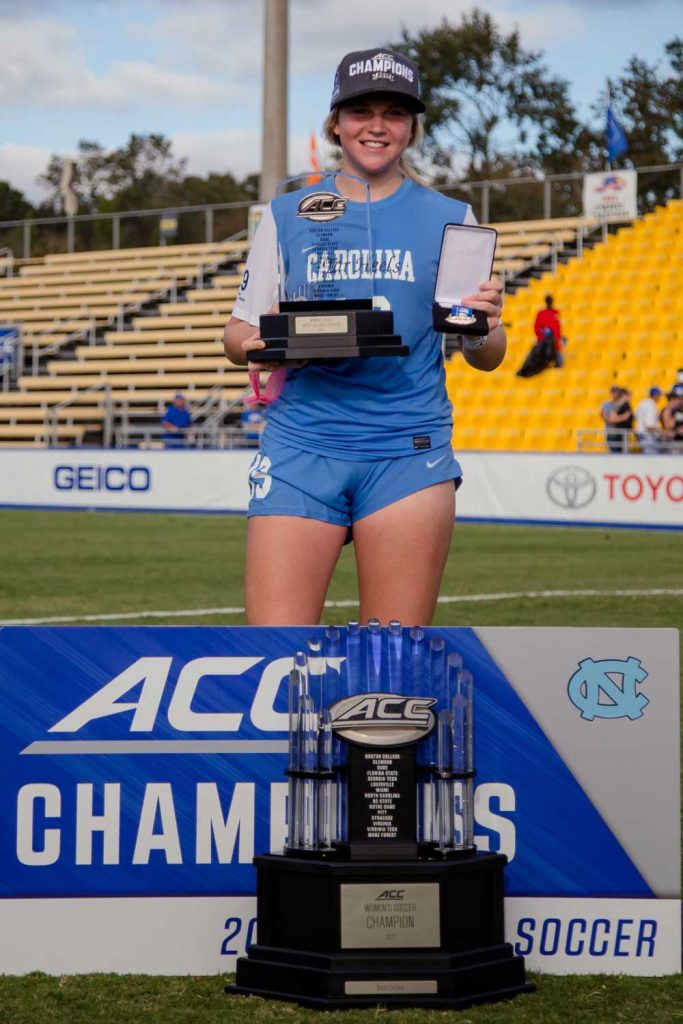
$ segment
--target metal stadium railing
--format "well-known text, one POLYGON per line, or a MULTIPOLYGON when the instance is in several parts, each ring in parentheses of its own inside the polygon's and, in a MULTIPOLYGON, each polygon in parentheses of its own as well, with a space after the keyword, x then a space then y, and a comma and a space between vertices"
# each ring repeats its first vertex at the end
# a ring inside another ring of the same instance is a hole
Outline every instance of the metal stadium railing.
MULTIPOLYGON (((565 174, 451 182, 437 186, 438 190, 459 195, 471 201, 480 222, 488 223, 492 215, 492 197, 497 193, 512 193, 518 188, 536 189, 538 193, 538 209, 535 214, 526 213, 525 218, 536 216, 548 219, 553 217, 554 190, 579 185, 585 175, 581 172, 571 172, 565 174)), ((73 217, 62 216, 0 221, 0 232, 13 231, 21 235, 22 260, 32 259, 34 232, 40 227, 63 228, 65 235, 65 252, 75 251, 77 229, 80 225, 111 224, 110 249, 119 249, 121 244, 121 226, 127 219, 158 218, 168 213, 168 207, 159 208, 92 214, 79 214, 73 217)), ((182 206, 175 207, 173 213, 179 216, 192 215, 203 219, 204 240, 208 243, 214 242, 214 221, 216 212, 244 210, 244 225, 246 229, 248 208, 255 204, 251 199, 231 202, 182 206)), ((656 165, 633 168, 637 171, 640 193, 643 175, 656 174, 672 174, 672 190, 679 197, 683 195, 683 163, 656 165)), ((520 219, 513 210, 508 219, 520 219)), ((581 197, 577 191, 579 207, 581 197)), ((0 274, 4 271, 0 263, 0 274)))

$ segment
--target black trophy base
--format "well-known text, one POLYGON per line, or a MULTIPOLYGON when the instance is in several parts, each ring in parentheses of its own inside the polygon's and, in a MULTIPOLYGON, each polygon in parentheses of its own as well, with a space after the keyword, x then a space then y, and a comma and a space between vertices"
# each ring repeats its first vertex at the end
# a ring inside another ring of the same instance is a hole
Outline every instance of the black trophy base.
POLYGON ((372 299, 316 301, 282 301, 278 313, 263 314, 260 318, 260 334, 266 348, 250 352, 251 362, 290 361, 369 357, 404 356, 410 354, 408 346, 403 345, 401 337, 393 333, 393 315, 392 311, 372 309, 372 299))
POLYGON ((526 980, 524 962, 504 940, 502 874, 506 858, 495 854, 474 855, 455 861, 351 862, 319 861, 272 855, 256 858, 258 885, 258 940, 237 963, 236 980, 226 992, 295 1002, 303 1006, 327 1010, 381 1006, 460 1009, 477 1003, 502 1001, 536 988, 526 980), (434 915, 415 903, 403 904, 404 913, 365 904, 366 900, 426 899, 429 890, 436 902, 434 915), (407 939, 404 930, 412 913, 418 925, 407 939))
POLYGON ((313 359, 318 360, 348 358, 359 358, 397 356, 407 356, 410 351, 408 346, 402 345, 400 336, 380 337, 372 337, 372 344, 366 344, 363 339, 353 339, 356 344, 340 344, 337 337, 330 336, 317 338, 318 344, 314 346, 299 347, 289 342, 286 347, 269 344, 261 350, 252 350, 249 354, 250 361, 255 363, 264 362, 287 362, 313 359))

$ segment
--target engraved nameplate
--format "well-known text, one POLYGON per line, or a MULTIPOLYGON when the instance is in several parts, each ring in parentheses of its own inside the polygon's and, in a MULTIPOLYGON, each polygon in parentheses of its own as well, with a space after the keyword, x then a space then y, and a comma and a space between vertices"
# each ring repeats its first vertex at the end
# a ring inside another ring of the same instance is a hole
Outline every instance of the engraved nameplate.
POLYGON ((348 333, 348 315, 310 315, 306 316, 296 315, 294 318, 295 334, 315 335, 342 334, 348 333))
POLYGON ((389 979, 379 980, 349 980, 345 982, 344 991, 346 995, 406 994, 438 994, 438 985, 436 979, 389 979))
POLYGON ((415 842, 415 831, 417 790, 415 776, 415 756, 413 747, 388 748, 349 747, 349 838, 351 842, 415 842))
POLYGON ((341 910, 341 948, 388 948, 439 947, 440 941, 439 883, 379 882, 372 884, 340 884, 341 910))

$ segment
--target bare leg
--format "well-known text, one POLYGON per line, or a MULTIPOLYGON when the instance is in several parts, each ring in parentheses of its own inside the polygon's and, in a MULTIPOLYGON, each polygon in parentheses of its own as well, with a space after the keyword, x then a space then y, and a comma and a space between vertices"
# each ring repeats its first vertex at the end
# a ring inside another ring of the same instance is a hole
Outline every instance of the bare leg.
POLYGON ((293 516, 255 516, 250 519, 248 527, 245 584, 246 619, 249 625, 306 625, 319 623, 328 587, 347 533, 346 528, 312 519, 293 516))
POLYGON ((377 618, 385 625, 392 619, 397 619, 405 625, 429 625, 433 616, 443 573, 449 551, 455 516, 455 485, 449 481, 423 489, 356 522, 353 528, 360 593, 360 622, 366 622, 369 616, 377 618))

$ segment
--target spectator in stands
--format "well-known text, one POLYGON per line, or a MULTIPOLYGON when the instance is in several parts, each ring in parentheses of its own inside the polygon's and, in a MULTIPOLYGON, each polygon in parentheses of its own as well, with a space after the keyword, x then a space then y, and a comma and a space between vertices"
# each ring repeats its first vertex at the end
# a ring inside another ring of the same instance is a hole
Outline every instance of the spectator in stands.
MULTIPOLYGON (((260 449, 251 466, 246 575, 247 622, 251 625, 308 624, 319 622, 332 573, 345 542, 353 538, 359 582, 360 618, 429 625, 434 611, 453 531, 456 491, 462 472, 451 448, 452 418, 445 386, 440 336, 432 327, 433 277, 424 268, 435 265, 446 223, 476 223, 470 207, 420 185, 405 159, 405 151, 416 139, 425 107, 419 97, 418 67, 406 56, 392 52, 380 77, 371 72, 376 49, 346 55, 338 68, 324 137, 341 148, 341 171, 362 179, 370 188, 374 252, 391 254, 392 262, 377 270, 377 286, 393 313, 395 331, 411 349, 407 357, 316 360, 288 370, 280 396, 269 405, 260 449)), ((306 191, 338 196, 324 234, 297 212, 306 193, 282 193, 265 210, 252 243, 243 282, 224 336, 227 357, 256 371, 264 366, 250 361, 250 353, 265 346, 259 335, 259 315, 269 311, 278 292, 278 250, 288 271, 292 290, 310 288, 312 257, 328 266, 324 295, 331 301, 358 296, 357 286, 344 269, 365 228, 365 184, 332 173, 306 191)), ((461 340, 464 359, 477 370, 494 370, 504 358, 506 339, 501 323, 502 282, 496 279, 482 282, 462 303, 485 312, 490 334, 461 340)), ((283 368, 268 362, 266 369, 283 368)))
POLYGON ((667 396, 667 403, 662 410, 660 416, 661 436, 667 443, 664 450, 679 451, 679 444, 683 442, 683 382, 675 384, 667 396))
POLYGON ((553 306, 553 299, 552 295, 546 295, 544 308, 537 313, 534 325, 534 331, 536 339, 516 375, 523 378, 531 377, 540 373, 552 363, 559 369, 563 363, 563 356, 562 352, 564 341, 561 332, 559 313, 553 306))
POLYGON ((633 413, 630 401, 630 394, 627 389, 614 385, 610 388, 611 398, 601 406, 601 416, 606 425, 605 440, 609 451, 613 453, 624 453, 628 451, 628 438, 633 422, 633 413))
POLYGON ((644 454, 652 454, 658 452, 659 429, 660 425, 658 401, 663 395, 662 390, 657 386, 650 388, 649 395, 640 401, 635 411, 636 427, 636 433, 640 444, 641 450, 644 454))
POLYGON ((557 368, 561 367, 563 362, 563 340, 561 328, 559 311, 553 307, 553 295, 545 295, 545 305, 536 315, 534 329, 537 345, 546 345, 548 353, 548 362, 553 359, 557 368))
POLYGON ((185 447, 188 429, 192 421, 190 412, 188 408, 184 394, 178 392, 172 401, 167 407, 163 415, 161 423, 163 430, 162 439, 166 448, 181 448, 185 447))

